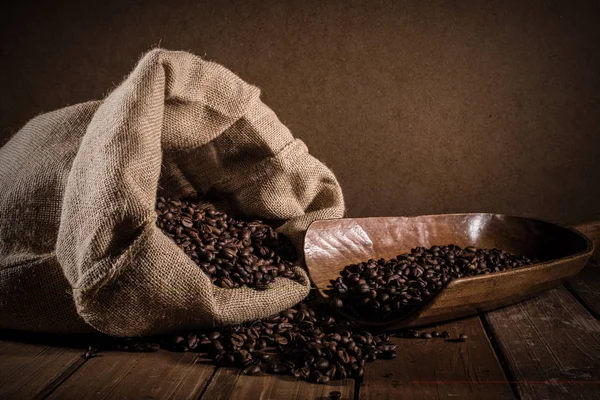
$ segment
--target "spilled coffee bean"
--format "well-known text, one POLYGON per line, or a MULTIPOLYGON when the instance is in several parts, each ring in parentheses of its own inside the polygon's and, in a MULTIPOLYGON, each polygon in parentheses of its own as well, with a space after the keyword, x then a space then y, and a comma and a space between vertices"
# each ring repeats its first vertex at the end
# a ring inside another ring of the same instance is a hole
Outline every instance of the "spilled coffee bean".
POLYGON ((340 398, 341 396, 341 392, 339 391, 330 391, 328 395, 330 400, 336 400, 340 398))
POLYGON ((453 279, 464 277, 488 274, 532 264, 538 262, 525 256, 515 255, 499 249, 480 249, 470 246, 463 249, 453 244, 445 246, 417 247, 406 253, 389 260, 382 259, 363 262, 346 266, 340 273, 338 278, 330 281, 330 285, 327 290, 332 306, 355 316, 367 319, 384 321, 398 318, 416 308, 453 279))

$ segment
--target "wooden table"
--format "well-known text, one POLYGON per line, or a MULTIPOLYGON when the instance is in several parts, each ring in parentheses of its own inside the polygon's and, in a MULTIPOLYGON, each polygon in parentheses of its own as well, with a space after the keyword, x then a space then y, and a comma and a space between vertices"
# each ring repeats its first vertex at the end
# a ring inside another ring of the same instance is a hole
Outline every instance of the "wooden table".
POLYGON ((398 345, 398 357, 394 360, 369 363, 362 383, 349 379, 321 385, 298 381, 290 377, 272 376, 244 376, 234 369, 218 368, 195 354, 160 351, 156 353, 108 352, 86 361, 82 356, 87 349, 73 345, 30 342, 7 332, 0 337, 0 399, 244 399, 327 399, 330 391, 341 391, 343 399, 440 399, 452 398, 487 399, 600 399, 600 267, 588 265, 581 273, 563 286, 524 302, 485 314, 451 322, 427 329, 446 330, 454 337, 465 332, 470 339, 463 343, 434 339, 393 339, 398 345))

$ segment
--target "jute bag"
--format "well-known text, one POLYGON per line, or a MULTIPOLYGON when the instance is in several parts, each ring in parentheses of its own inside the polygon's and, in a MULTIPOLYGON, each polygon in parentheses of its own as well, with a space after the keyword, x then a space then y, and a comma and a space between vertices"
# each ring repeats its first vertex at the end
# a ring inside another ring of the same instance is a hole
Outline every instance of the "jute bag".
POLYGON ((157 49, 146 54, 128 78, 104 100, 84 103, 41 115, 28 122, 0 151, 0 328, 62 333, 95 330, 118 336, 150 335, 177 330, 243 322, 276 313, 302 300, 309 293, 309 279, 299 266, 295 271, 302 283, 279 277, 268 290, 218 288, 155 224, 155 200, 157 196, 186 197, 213 192, 221 194, 232 208, 250 216, 286 221, 278 230, 288 235, 301 252, 302 235, 313 220, 341 217, 344 211, 342 192, 332 172, 309 154, 303 142, 294 138, 271 110, 261 102, 259 89, 247 84, 224 67, 187 53, 157 49))

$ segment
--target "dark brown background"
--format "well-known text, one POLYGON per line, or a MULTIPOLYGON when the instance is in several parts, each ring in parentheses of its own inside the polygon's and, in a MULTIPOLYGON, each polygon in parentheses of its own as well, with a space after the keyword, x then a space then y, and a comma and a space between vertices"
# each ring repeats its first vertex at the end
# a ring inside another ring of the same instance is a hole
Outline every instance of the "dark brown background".
POLYGON ((485 211, 533 216, 569 223, 600 218, 600 7, 598 1, 385 1, 177 2, 161 1, 102 3, 94 6, 62 2, 4 7, 1 13, 0 130, 2 143, 35 114, 86 100, 101 98, 124 78, 144 51, 156 46, 172 49, 188 50, 221 63, 263 90, 263 97, 295 135, 305 141, 313 154, 334 170, 345 192, 349 216, 390 215, 485 211))

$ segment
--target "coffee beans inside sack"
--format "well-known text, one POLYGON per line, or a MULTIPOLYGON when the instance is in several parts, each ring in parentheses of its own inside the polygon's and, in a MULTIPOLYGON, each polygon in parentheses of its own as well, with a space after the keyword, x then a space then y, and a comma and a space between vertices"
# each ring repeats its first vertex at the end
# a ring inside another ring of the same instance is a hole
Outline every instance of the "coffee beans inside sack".
POLYGON ((293 279, 299 279, 299 276, 294 274, 294 262, 297 258, 295 249, 287 237, 262 221, 258 220, 248 222, 234 219, 223 212, 218 211, 210 204, 161 198, 157 199, 157 225, 181 247, 184 251, 210 278, 212 283, 220 287, 230 289, 244 286, 263 290, 278 277, 293 279))

